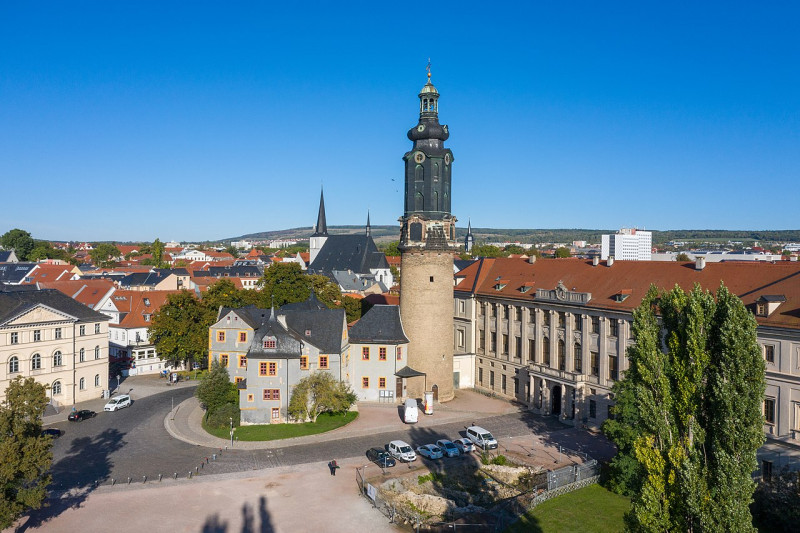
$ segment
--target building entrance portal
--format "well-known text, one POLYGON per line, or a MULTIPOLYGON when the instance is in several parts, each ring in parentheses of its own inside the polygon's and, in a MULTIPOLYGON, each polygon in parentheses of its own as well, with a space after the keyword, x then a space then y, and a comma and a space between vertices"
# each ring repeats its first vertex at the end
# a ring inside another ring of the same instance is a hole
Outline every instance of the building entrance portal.
POLYGON ((551 401, 551 414, 556 415, 561 415, 562 391, 560 385, 555 385, 552 390, 551 401))

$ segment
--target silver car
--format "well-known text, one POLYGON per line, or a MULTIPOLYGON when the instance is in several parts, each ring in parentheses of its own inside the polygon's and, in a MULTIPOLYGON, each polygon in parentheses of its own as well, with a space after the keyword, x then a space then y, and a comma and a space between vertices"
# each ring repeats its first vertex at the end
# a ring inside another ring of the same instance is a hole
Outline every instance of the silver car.
POLYGON ((470 453, 474 450, 474 446, 472 442, 468 439, 465 438, 455 439, 454 443, 458 448, 462 454, 470 453))
POLYGON ((443 452, 447 457, 455 457, 459 456, 461 452, 457 445, 447 439, 437 440, 436 444, 443 452))

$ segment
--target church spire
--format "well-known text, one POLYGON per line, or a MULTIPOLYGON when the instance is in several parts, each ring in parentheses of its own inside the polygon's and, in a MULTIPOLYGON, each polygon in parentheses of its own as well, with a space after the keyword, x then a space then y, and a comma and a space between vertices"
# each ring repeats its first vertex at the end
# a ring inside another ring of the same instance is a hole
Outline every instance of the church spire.
POLYGON ((368 209, 368 213, 366 227, 366 234, 367 236, 371 236, 371 235, 370 214, 368 209))
POLYGON ((324 197, 323 190, 321 189, 319 210, 318 215, 317 223, 316 223, 314 236, 327 236, 328 232, 327 231, 326 217, 325 214, 324 197))
POLYGON ((465 239, 465 250, 468 254, 471 252, 474 244, 474 238, 471 231, 471 219, 468 219, 468 224, 467 233, 465 239))

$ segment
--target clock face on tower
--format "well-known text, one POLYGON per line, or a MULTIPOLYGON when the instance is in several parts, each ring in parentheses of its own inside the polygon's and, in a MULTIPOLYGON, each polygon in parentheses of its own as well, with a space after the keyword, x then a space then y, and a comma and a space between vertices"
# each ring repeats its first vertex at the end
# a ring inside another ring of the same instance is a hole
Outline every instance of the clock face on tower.
POLYGON ((414 157, 416 163, 423 163, 425 160, 425 154, 421 152, 416 152, 414 157))
POLYGON ((425 129, 425 125, 423 124, 419 124, 421 125, 418 125, 417 129, 419 132, 423 132, 425 129))
POLYGON ((449 153, 446 153, 444 157, 445 164, 449 165, 450 161, 451 161, 451 157, 449 153))

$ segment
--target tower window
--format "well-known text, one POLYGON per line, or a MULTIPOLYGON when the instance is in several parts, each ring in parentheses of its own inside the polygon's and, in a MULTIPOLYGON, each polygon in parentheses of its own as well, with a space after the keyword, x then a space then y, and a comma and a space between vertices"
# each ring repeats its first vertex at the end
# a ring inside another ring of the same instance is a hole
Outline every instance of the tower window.
POLYGON ((434 276, 430 276, 430 282, 433 283, 434 281, 434 276))

